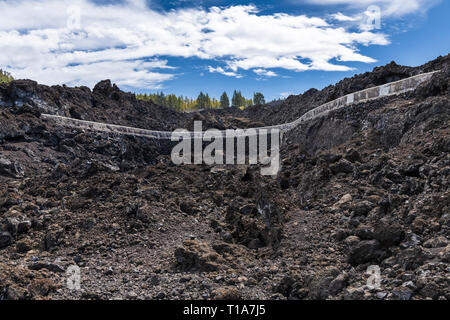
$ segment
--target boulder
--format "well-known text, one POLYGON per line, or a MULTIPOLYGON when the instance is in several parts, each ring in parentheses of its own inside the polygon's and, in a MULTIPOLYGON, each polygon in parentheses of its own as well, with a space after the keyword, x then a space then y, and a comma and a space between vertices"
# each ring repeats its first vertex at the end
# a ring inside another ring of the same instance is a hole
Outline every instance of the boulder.
POLYGON ((388 247, 394 245, 398 245, 404 239, 405 235, 404 229, 397 223, 379 222, 374 226, 373 234, 374 238, 378 240, 382 245, 388 247))
POLYGON ((353 265, 357 265, 368 262, 377 262, 382 260, 386 256, 386 252, 382 250, 380 244, 378 240, 365 240, 361 241, 352 247, 349 254, 349 262, 353 265))
POLYGON ((345 159, 341 159, 340 161, 330 166, 330 168, 333 173, 333 174, 344 173, 352 173, 354 169, 354 165, 349 161, 345 159))
POLYGON ((445 237, 441 236, 437 236, 439 237, 432 238, 424 242, 423 246, 426 248, 439 248, 446 247, 449 242, 448 241, 445 237))
POLYGON ((195 203, 192 201, 182 201, 180 204, 180 210, 185 213, 189 215, 194 215, 196 212, 197 214, 197 208, 196 210, 195 203))
POLYGON ((205 242, 194 240, 188 240, 184 242, 183 247, 177 248, 174 253, 176 261, 176 265, 181 269, 185 271, 196 271, 209 272, 218 270, 221 264, 225 262, 223 258, 219 255, 205 242))
POLYGON ((10 233, 8 232, 0 232, 0 249, 7 247, 13 242, 13 239, 10 233))
POLYGON ((352 207, 352 211, 354 215, 358 216, 367 215, 374 207, 374 203, 373 205, 370 201, 364 200, 357 203, 352 207))
POLYGON ((23 176, 24 172, 21 166, 16 162, 14 162, 8 159, 0 157, 0 175, 13 177, 14 178, 18 178, 23 176))

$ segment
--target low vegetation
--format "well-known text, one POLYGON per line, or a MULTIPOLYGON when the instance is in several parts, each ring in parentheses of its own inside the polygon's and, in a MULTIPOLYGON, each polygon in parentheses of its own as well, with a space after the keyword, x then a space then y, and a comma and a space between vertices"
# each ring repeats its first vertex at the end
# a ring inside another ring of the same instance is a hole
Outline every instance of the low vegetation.
POLYGON ((248 99, 244 97, 240 91, 235 90, 232 97, 231 102, 226 92, 222 94, 219 100, 210 97, 208 93, 201 92, 196 99, 194 99, 182 96, 177 96, 174 94, 165 95, 162 91, 157 93, 147 94, 137 94, 136 96, 138 100, 151 101, 156 104, 172 108, 178 111, 189 111, 205 109, 215 109, 226 108, 231 106, 243 109, 251 105, 265 104, 265 99, 263 94, 259 92, 255 93, 253 99, 248 99))
POLYGON ((2 70, 1 68, 0 70, 0 83, 8 83, 14 80, 14 79, 10 73, 2 70))

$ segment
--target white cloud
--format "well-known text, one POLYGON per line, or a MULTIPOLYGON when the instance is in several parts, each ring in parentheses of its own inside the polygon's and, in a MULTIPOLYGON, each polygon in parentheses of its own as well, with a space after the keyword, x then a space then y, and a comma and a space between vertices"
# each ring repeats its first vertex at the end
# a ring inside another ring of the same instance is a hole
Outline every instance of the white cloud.
POLYGON ((351 7, 358 8, 366 8, 371 5, 378 5, 382 10, 383 15, 388 16, 401 16, 421 11, 421 12, 425 12, 428 8, 432 6, 440 0, 292 0, 299 3, 307 3, 321 5, 347 5, 351 7))
POLYGON ((42 83, 53 84, 56 78, 58 83, 64 83, 73 86, 78 86, 85 85, 92 88, 100 79, 107 78, 113 78, 115 83, 132 87, 137 88, 141 87, 158 89, 161 88, 161 82, 172 79, 174 75, 148 71, 153 69, 153 63, 149 63, 141 60, 133 61, 109 61, 97 62, 90 64, 85 64, 45 69, 40 68, 40 66, 31 66, 24 69, 15 69, 14 74, 15 78, 30 78, 29 73, 33 74, 33 79, 38 79, 42 83), (108 75, 104 77, 98 75, 108 75))
POLYGON ((351 22, 357 21, 359 19, 356 17, 352 17, 342 14, 344 13, 339 12, 335 14, 332 14, 331 16, 332 18, 338 21, 351 22))
POLYGON ((258 75, 268 77, 274 77, 279 76, 274 72, 269 70, 261 69, 254 69, 253 71, 258 75))
POLYGON ((222 75, 233 77, 240 78, 243 76, 232 71, 226 71, 221 67, 216 67, 216 68, 209 66, 208 68, 210 73, 217 73, 224 74, 222 75))
MULTIPOLYGON (((167 12, 158 12, 146 7, 144 0, 128 0, 120 4, 99 5, 87 0, 22 0, 10 1, 0 0, 0 11, 2 15, 0 23, 0 67, 7 69, 17 77, 31 78, 46 84, 64 83, 91 86, 100 79, 109 78, 118 84, 140 87, 157 88, 165 81, 172 79, 175 75, 173 69, 163 57, 199 58, 224 63, 226 67, 209 68, 209 72, 218 72, 227 76, 240 77, 239 70, 263 70, 278 68, 299 72, 309 70, 344 71, 352 69, 343 63, 351 61, 370 63, 376 60, 359 53, 358 46, 383 45, 390 44, 385 34, 367 31, 363 32, 352 32, 328 22, 321 18, 283 14, 259 15, 256 6, 235 6, 224 8, 213 7, 207 10, 199 8, 174 10, 167 12), (79 27, 72 21, 77 21, 76 16, 68 16, 67 9, 74 6, 79 7, 81 14, 79 27), (332 60, 342 62, 336 65, 332 60)), ((274 72, 267 70, 265 76, 274 76, 274 72)), ((325 2, 338 0, 321 0, 325 2)))

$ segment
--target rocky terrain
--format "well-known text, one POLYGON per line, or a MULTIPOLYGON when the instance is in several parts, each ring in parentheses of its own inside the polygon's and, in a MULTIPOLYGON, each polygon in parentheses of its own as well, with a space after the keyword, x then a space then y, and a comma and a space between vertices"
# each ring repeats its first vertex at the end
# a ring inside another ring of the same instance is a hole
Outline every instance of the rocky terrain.
POLYGON ((381 300, 450 299, 450 126, 450 56, 445 56, 417 68, 399 66, 392 63, 318 91, 314 89, 272 105, 255 106, 242 111, 232 108, 183 115, 148 102, 137 101, 134 95, 122 92, 109 81, 101 81, 92 91, 88 88, 47 87, 25 79, 0 86, 0 299, 368 299, 381 300), (325 117, 306 122, 285 136, 281 152, 282 169, 276 178, 260 176, 257 166, 175 166, 170 159, 171 142, 60 127, 41 118, 41 112, 76 118, 158 130, 192 127, 193 120, 204 120, 204 127, 235 128, 276 124, 294 120, 310 109, 348 93, 434 70, 442 70, 415 91, 360 104, 334 111, 325 117), (66 284, 68 267, 77 265, 81 271, 81 290, 70 290, 66 284), (380 287, 368 286, 368 266, 380 267, 380 287))

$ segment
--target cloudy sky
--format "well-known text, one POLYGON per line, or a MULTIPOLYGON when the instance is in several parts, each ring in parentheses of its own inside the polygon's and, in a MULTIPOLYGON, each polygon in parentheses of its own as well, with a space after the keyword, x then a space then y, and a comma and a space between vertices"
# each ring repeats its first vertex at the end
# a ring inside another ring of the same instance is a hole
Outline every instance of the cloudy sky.
POLYGON ((102 79, 110 79, 124 90, 138 92, 154 92, 158 90, 195 97, 201 89, 217 97, 224 91, 240 89, 249 97, 256 91, 262 91, 269 100, 304 91, 312 87, 321 88, 345 77, 370 70, 375 66, 382 65, 394 60, 402 64, 417 65, 450 52, 449 19, 450 1, 436 0, 281 0, 244 1, 176 0, 125 0, 119 1, 69 0, 0 0, 0 68, 8 70, 16 78, 30 78, 44 84, 66 84, 72 86, 86 85, 90 87, 102 79))

